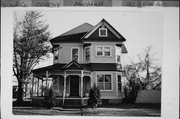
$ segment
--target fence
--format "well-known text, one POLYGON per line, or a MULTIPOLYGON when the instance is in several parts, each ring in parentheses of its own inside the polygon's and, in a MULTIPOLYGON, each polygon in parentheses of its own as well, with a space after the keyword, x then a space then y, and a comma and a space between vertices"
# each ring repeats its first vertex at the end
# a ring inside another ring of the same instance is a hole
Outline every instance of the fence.
POLYGON ((161 103, 161 91, 159 90, 143 90, 139 92, 136 99, 136 103, 161 103))

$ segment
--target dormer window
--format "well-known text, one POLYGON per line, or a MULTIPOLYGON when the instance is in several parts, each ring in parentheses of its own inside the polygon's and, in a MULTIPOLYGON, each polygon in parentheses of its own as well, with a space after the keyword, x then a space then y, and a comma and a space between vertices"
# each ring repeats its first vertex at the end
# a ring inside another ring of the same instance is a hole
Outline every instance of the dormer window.
POLYGON ((100 29, 99 27, 99 37, 107 37, 107 27, 106 29, 104 25, 102 25, 100 29))

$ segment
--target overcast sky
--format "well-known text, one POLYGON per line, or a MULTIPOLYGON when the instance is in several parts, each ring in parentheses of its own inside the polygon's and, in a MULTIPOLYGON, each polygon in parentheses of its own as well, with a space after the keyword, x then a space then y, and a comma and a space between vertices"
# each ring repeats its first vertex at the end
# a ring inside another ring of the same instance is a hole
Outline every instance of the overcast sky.
MULTIPOLYGON (((158 12, 135 12, 105 11, 69 11, 58 11, 60 10, 48 11, 42 11, 43 15, 44 13, 44 17, 49 25, 49 29, 52 35, 52 37, 55 37, 73 28, 86 22, 92 24, 90 25, 95 25, 103 18, 109 22, 120 34, 126 38, 126 42, 124 43, 129 53, 125 55, 124 62, 125 64, 129 63, 130 59, 137 61, 137 56, 138 54, 143 55, 144 51, 148 46, 152 46, 152 50, 153 58, 158 60, 156 60, 156 65, 161 65, 162 61, 162 27, 163 23, 162 14, 158 12)), ((36 68, 45 66, 50 65, 54 62, 52 62, 52 56, 51 58, 39 64, 36 68)), ((22 10, 21 12, 16 12, 17 18, 21 18, 23 14, 22 10)))

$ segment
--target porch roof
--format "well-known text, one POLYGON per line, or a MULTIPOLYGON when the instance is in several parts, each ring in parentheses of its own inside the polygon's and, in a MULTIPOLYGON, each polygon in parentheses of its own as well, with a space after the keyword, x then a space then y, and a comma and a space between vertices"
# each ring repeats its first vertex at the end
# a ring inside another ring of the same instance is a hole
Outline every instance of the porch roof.
POLYGON ((58 71, 57 70, 59 71, 72 70, 86 70, 90 71, 91 69, 89 65, 84 64, 80 64, 75 61, 71 61, 71 62, 66 64, 60 63, 58 63, 44 67, 36 69, 35 68, 32 72, 36 74, 48 71, 52 71, 50 72, 54 71, 58 71))
POLYGON ((65 64, 59 63, 55 64, 45 67, 40 68, 33 70, 33 73, 37 74, 41 74, 41 73, 45 74, 47 70, 48 71, 53 72, 59 71, 58 72, 60 71, 71 70, 79 70, 94 71, 120 71, 121 73, 122 69, 122 66, 115 63, 92 63, 84 64, 80 64, 75 61, 71 61, 70 63, 65 64), (120 66, 118 69, 117 66, 120 66))

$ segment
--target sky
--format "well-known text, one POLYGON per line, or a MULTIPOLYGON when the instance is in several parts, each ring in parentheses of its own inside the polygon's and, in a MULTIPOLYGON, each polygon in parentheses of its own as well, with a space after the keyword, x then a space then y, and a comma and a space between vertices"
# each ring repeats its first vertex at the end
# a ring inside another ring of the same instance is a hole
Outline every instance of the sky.
MULTIPOLYGON (((153 59, 156 59, 155 62, 156 65, 161 66, 162 62, 162 37, 163 39, 162 29, 163 23, 162 14, 158 12, 145 12, 115 11, 109 10, 104 11, 100 11, 72 10, 64 10, 66 11, 60 10, 43 10, 42 13, 44 14, 43 19, 45 19, 47 24, 49 24, 49 29, 51 33, 51 37, 53 38, 69 30, 86 22, 89 23, 94 26, 104 18, 107 21, 123 36, 127 39, 124 43, 128 51, 128 53, 124 55, 123 61, 124 59, 124 64, 127 64, 131 61, 129 60, 138 61, 138 55, 142 55, 144 54, 144 50, 149 46, 153 47, 152 48, 153 59)), ((51 54, 51 58, 45 60, 35 67, 36 68, 47 66, 53 64, 52 56, 51 54)), ((24 11, 17 11, 15 14, 20 21, 23 17, 24 13, 24 11)))

